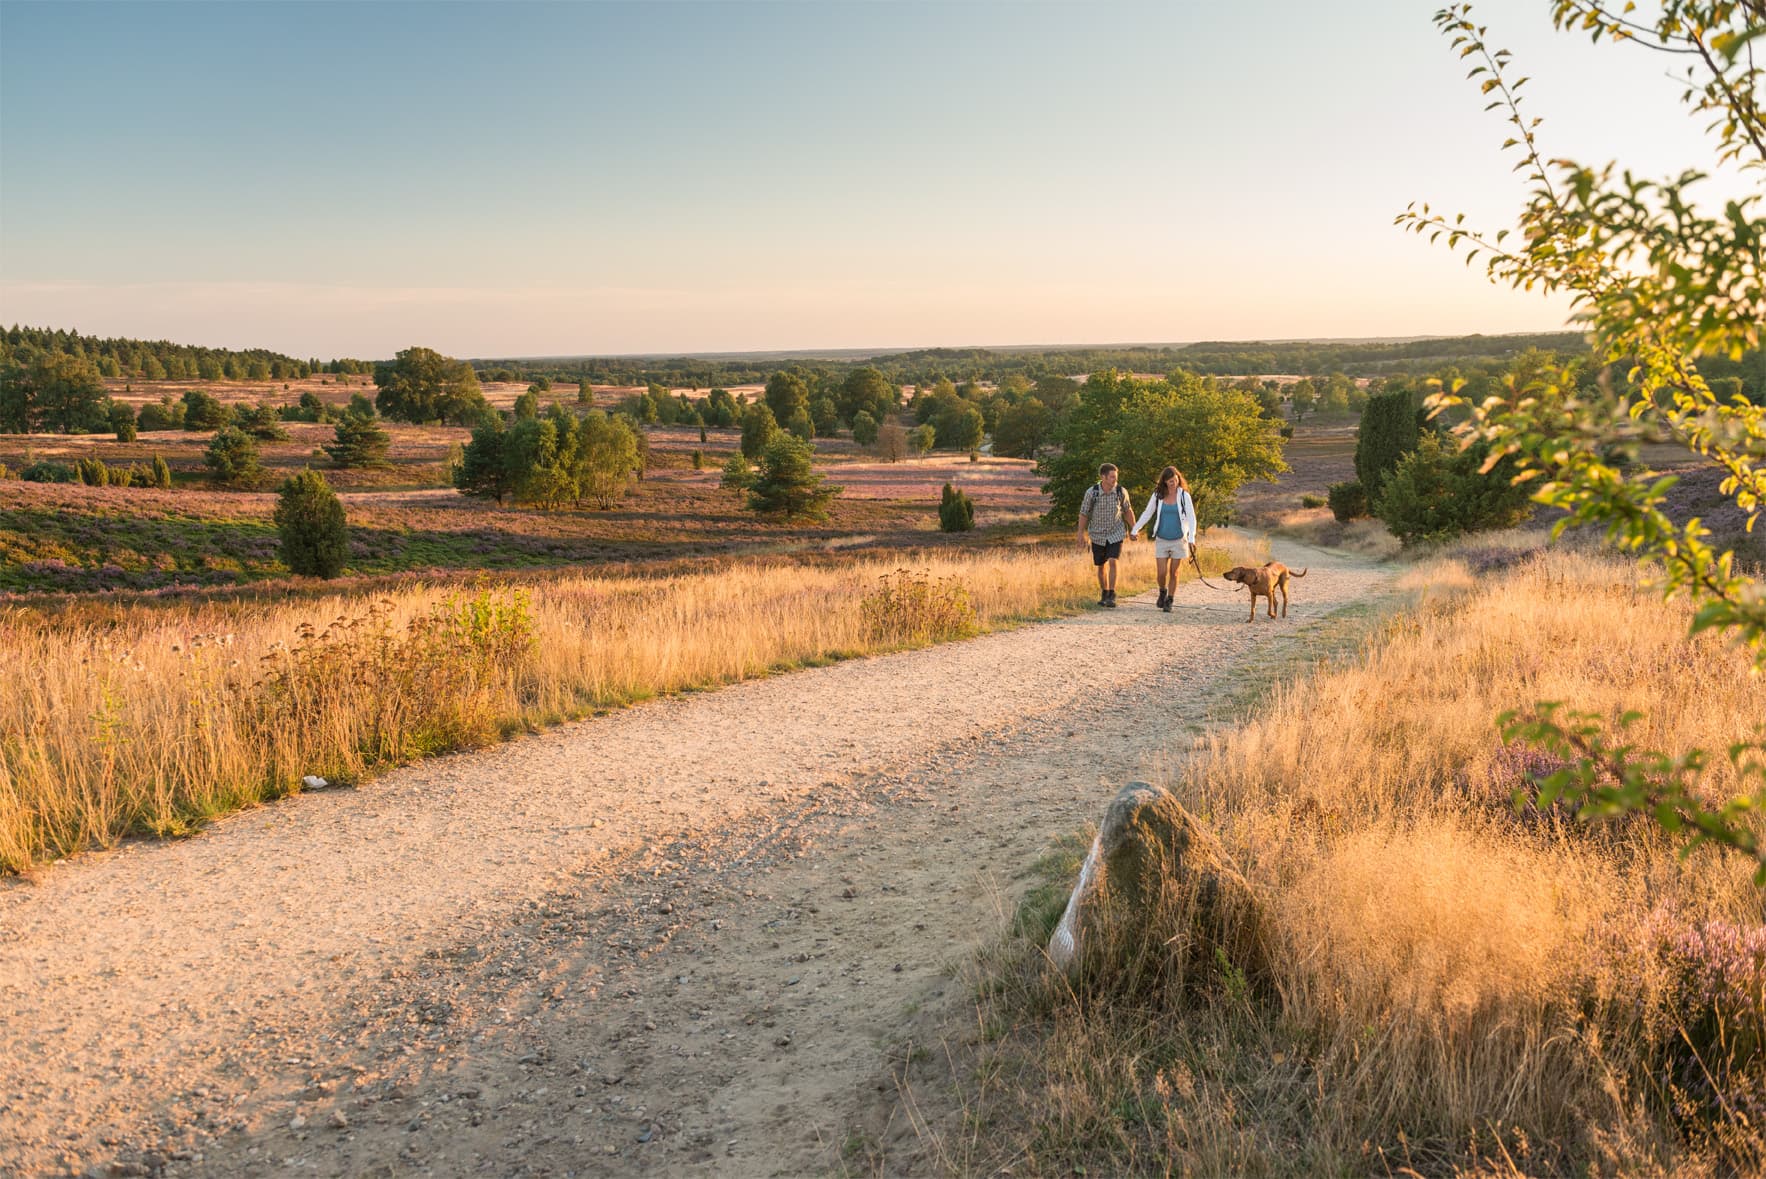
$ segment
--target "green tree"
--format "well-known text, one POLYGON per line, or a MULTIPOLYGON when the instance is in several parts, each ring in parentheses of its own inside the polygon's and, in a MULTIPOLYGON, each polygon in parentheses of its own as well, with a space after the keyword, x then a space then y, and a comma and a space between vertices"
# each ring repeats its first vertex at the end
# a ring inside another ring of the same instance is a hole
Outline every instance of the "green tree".
POLYGON ((752 462, 758 461, 773 438, 779 431, 777 422, 771 409, 761 401, 746 406, 742 416, 742 432, 740 444, 741 453, 752 462))
POLYGON ((516 399, 513 408, 514 417, 519 420, 538 418, 540 410, 539 396, 535 387, 531 387, 516 399))
POLYGON ((343 506, 323 476, 317 472, 306 470, 286 479, 280 487, 274 519, 279 535, 282 560, 295 574, 329 579, 338 575, 344 567, 348 550, 348 531, 343 506))
POLYGON ((816 436, 831 437, 838 432, 840 420, 834 399, 827 396, 820 396, 812 400, 809 415, 816 436))
POLYGON ((461 462, 454 472, 454 485, 462 494, 482 498, 493 498, 500 506, 511 489, 504 457, 506 431, 502 419, 494 413, 486 413, 473 430, 469 441, 462 453, 461 462))
POLYGON ((586 377, 581 380, 576 398, 578 405, 591 405, 593 401, 593 387, 591 381, 586 377))
POLYGON ((1303 379, 1294 383, 1289 390, 1289 402, 1292 408, 1294 420, 1298 423, 1303 420, 1304 416, 1314 411, 1319 404, 1319 393, 1313 381, 1309 379, 1303 379))
POLYGON ((438 421, 463 424, 476 420, 486 405, 477 377, 470 364, 444 356, 428 348, 413 347, 397 353, 394 363, 376 369, 374 377, 378 390, 375 403, 382 414, 393 420, 423 423, 438 421))
POLYGON ((111 401, 107 408, 108 423, 118 442, 134 442, 137 437, 137 420, 135 411, 126 403, 111 401))
POLYGON ((1041 401, 1033 395, 1002 413, 995 431, 993 453, 1004 457, 1037 458, 1047 439, 1051 425, 1049 413, 1041 401))
POLYGON ((255 438, 264 441, 286 441, 291 437, 282 424, 279 412, 272 406, 261 404, 255 406, 240 404, 233 410, 233 424, 255 438))
POLYGON ((1401 388, 1370 397, 1362 413, 1358 429, 1354 461, 1357 479, 1365 490, 1369 502, 1377 507, 1386 480, 1404 456, 1414 450, 1421 436, 1412 395, 1401 388))
POLYGON ((870 446, 877 440, 879 428, 878 422, 869 412, 861 410, 853 417, 851 428, 854 442, 862 446, 870 446))
MULTIPOLYGON (((1697 518, 1678 524, 1664 508, 1675 480, 1625 460, 1638 434, 1664 436, 1725 473, 1719 490, 1753 525, 1766 501, 1766 408, 1720 400, 1698 367, 1701 357, 1736 359, 1766 342, 1765 221, 1757 185, 1713 215, 1694 198, 1700 172, 1655 182, 1609 165, 1599 168, 1549 157, 1523 104, 1507 51, 1492 49, 1462 3, 1441 10, 1436 21, 1513 129, 1505 149, 1515 151, 1531 190, 1515 233, 1483 234, 1421 205, 1399 216, 1398 223, 1485 258, 1492 281, 1564 294, 1591 331, 1597 360, 1620 367, 1626 379, 1585 383, 1576 364, 1518 370, 1495 392, 1474 403, 1451 386, 1430 400, 1435 413, 1462 413, 1461 440, 1514 463, 1537 501, 1564 513, 1555 527, 1592 526, 1650 562, 1662 592, 1696 604, 1690 630, 1728 633, 1750 653, 1755 670, 1766 670, 1766 593, 1697 518)), ((1542 809, 1563 798, 1586 819, 1642 810, 1670 830, 1739 851, 1754 863, 1756 880, 1766 884, 1766 853, 1754 815, 1766 804, 1765 746, 1756 735, 1740 737, 1727 754, 1736 767, 1763 780, 1753 793, 1713 804, 1699 788, 1708 753, 1641 750, 1611 729, 1604 715, 1565 711, 1562 702, 1545 701, 1500 717, 1504 739, 1531 742, 1570 764, 1540 780, 1534 802, 1542 809)), ((1756 2, 1668 0, 1649 16, 1616 13, 1594 0, 1552 0, 1555 25, 1617 44, 1642 45, 1685 62, 1682 102, 1706 120, 1716 162, 1757 177, 1766 167, 1766 68, 1756 64, 1754 43, 1766 30, 1766 14, 1756 2)))
POLYGON ((203 390, 189 390, 182 397, 183 406, 182 425, 186 431, 200 432, 220 429, 233 421, 232 412, 217 398, 203 390))
POLYGON ((786 431, 804 442, 809 441, 816 435, 812 420, 807 410, 799 409, 785 423, 786 431))
POLYGON ((1378 516, 1405 546, 1449 540, 1469 532, 1515 526, 1526 516, 1529 504, 1528 490, 1514 481, 1517 470, 1513 459, 1505 459, 1485 467, 1490 448, 1480 445, 1461 450, 1432 431, 1426 432, 1415 449, 1401 459, 1386 481, 1378 506, 1378 516))
POLYGON ((40 430, 57 433, 95 433, 108 431, 107 396, 97 370, 89 360, 60 352, 45 352, 32 359, 28 366, 9 365, 0 370, 0 427, 19 434, 40 430))
POLYGON ((775 422, 788 423, 797 412, 802 411, 807 415, 809 403, 809 389, 802 376, 792 371, 778 371, 767 382, 764 395, 765 404, 771 411, 775 422))
POLYGON ((334 425, 334 441, 322 447, 337 466, 345 468, 370 468, 387 466, 391 439, 389 432, 383 428, 371 405, 363 397, 362 401, 367 413, 354 404, 334 425))
POLYGON ((905 439, 908 451, 916 456, 923 456, 931 451, 936 441, 936 428, 930 423, 925 423, 905 432, 905 439))
POLYGON ((779 434, 769 442, 762 456, 747 496, 750 510, 791 519, 826 520, 828 513, 828 505, 841 489, 825 483, 822 475, 814 469, 812 449, 807 442, 788 434, 779 434))
POLYGON ((1237 487, 1253 479, 1268 479, 1286 470, 1279 424, 1264 415, 1253 394, 1178 370, 1168 379, 1141 381, 1110 370, 1089 377, 1054 437, 1061 450, 1038 461, 1052 505, 1046 517, 1050 524, 1072 527, 1085 491, 1096 481, 1098 465, 1106 461, 1117 463, 1122 482, 1137 499, 1150 493, 1163 466, 1174 463, 1188 478, 1201 527, 1226 523, 1237 487))
POLYGON ((861 366, 848 374, 840 386, 835 401, 839 419, 853 423, 859 413, 867 413, 879 423, 893 413, 899 402, 899 387, 889 380, 875 367, 861 366))
POLYGON ((972 405, 961 401, 941 412, 933 421, 937 447, 962 451, 972 451, 980 445, 984 437, 984 423, 982 413, 972 405))
POLYGON ((754 483, 754 468, 741 452, 737 452, 730 457, 722 468, 720 483, 722 488, 744 494, 754 483))
POLYGON ((143 406, 138 416, 138 429, 145 431, 160 431, 181 428, 186 410, 185 405, 180 401, 175 401, 168 395, 163 395, 158 402, 143 406))
POLYGON ((172 476, 169 466, 161 456, 154 454, 150 468, 150 480, 153 487, 163 489, 169 489, 172 485, 172 476))
POLYGON ((575 472, 580 494, 602 509, 612 508, 626 490, 639 463, 639 439, 633 426, 623 416, 610 416, 600 411, 592 411, 583 419, 579 429, 579 441, 575 472))
POLYGON ((204 461, 216 481, 225 485, 242 487, 255 485, 261 474, 257 442, 252 436, 229 424, 218 430, 205 451, 204 461))

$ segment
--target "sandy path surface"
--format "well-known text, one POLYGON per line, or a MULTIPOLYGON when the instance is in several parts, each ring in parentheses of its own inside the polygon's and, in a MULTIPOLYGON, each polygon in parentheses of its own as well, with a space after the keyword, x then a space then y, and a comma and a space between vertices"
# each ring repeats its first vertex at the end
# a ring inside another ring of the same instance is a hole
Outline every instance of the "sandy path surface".
POLYGON ((1179 755, 1250 668, 1282 662, 1322 618, 1383 593, 1389 570, 1276 541, 1275 557, 1310 568, 1287 620, 1246 625, 1244 598, 1188 583, 1170 616, 1152 610, 1150 595, 1108 610, 937 648, 841 664, 648 704, 482 752, 414 764, 359 790, 312 794, 227 819, 197 838, 86 857, 0 889, 0 1174, 402 1175, 796 1174, 836 1168, 849 1116, 908 1010, 944 996, 951 967, 996 930, 1020 875, 1053 838, 1093 820, 1119 784, 1179 755), (1141 704, 1151 681, 1182 686, 1179 710, 1161 733, 1141 704))

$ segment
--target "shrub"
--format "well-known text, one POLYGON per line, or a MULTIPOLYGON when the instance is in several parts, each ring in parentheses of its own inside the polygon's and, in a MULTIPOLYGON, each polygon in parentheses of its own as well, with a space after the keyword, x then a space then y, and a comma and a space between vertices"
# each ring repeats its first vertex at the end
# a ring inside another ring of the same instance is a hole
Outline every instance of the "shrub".
POLYGON ((280 537, 282 561, 296 574, 330 579, 343 570, 348 547, 348 532, 343 507, 323 476, 316 471, 306 470, 286 479, 280 489, 274 520, 280 537))
POLYGON ((911 446, 907 430, 897 422, 885 422, 878 427, 875 443, 875 449, 879 456, 892 463, 897 462, 908 454, 911 446))
POLYGON ((1357 480, 1350 480, 1329 485, 1327 501, 1333 515, 1339 521, 1345 522, 1369 515, 1368 499, 1364 486, 1357 480))
POLYGON ((1327 497, 1310 493, 1301 495, 1301 504, 1304 509, 1315 509, 1327 506, 1328 502, 1327 497))
POLYGON ((805 442, 810 441, 816 434, 812 418, 806 409, 798 409, 786 420, 785 427, 788 433, 805 442))
POLYGON ((204 461, 217 482, 234 486, 248 486, 255 483, 261 473, 257 443, 251 436, 235 427, 227 426, 217 432, 204 454, 204 461))
POLYGON ((1376 511, 1392 533, 1406 546, 1451 539, 1464 533, 1513 526, 1526 516, 1529 497, 1527 487, 1514 485, 1514 464, 1505 458, 1488 472, 1480 471, 1487 448, 1479 446, 1457 451, 1433 432, 1426 434, 1413 452, 1403 458, 1387 480, 1376 511))
POLYGON ((704 465, 704 455, 702 450, 698 449, 694 449, 691 454, 691 465, 693 470, 702 470, 704 465))
POLYGON ((112 402, 108 410, 108 418, 109 424, 118 442, 132 442, 136 440, 138 428, 136 415, 133 409, 124 403, 112 402))
POLYGON ((935 427, 930 424, 922 424, 907 432, 906 439, 910 451, 917 455, 925 455, 932 449, 937 436, 935 427))
POLYGON ((146 405, 140 410, 137 421, 138 430, 159 431, 179 428, 183 425, 186 411, 183 403, 174 401, 167 395, 162 397, 158 403, 146 405))
POLYGON ((217 398, 201 390, 191 390, 184 393, 181 420, 183 428, 190 431, 204 431, 224 427, 232 420, 232 414, 217 398))
POLYGON ((162 457, 157 454, 153 456, 150 468, 150 483, 154 488, 169 489, 172 485, 172 476, 169 466, 162 457))
POLYGON ((1677 931, 1665 948, 1678 993, 1682 1024, 1666 1042, 1667 1083, 1680 1099, 1677 1112, 1687 1115, 1695 1131, 1699 1123, 1718 1124, 1730 1110, 1754 1122, 1766 1111, 1766 951, 1766 927, 1710 920, 1677 931))
POLYGON ((26 481, 44 483, 72 483, 81 481, 79 474, 73 466, 63 463, 46 460, 38 460, 27 464, 20 472, 19 479, 26 481))
POLYGON ((291 437, 281 423, 281 415, 275 408, 264 404, 254 406, 240 405, 234 410, 234 424, 240 429, 257 439, 269 441, 286 441, 291 437))
POLYGON ((939 524, 941 531, 954 532, 971 530, 974 526, 974 513, 972 500, 963 492, 946 483, 943 487, 941 501, 939 508, 939 524))
POLYGON ((776 437, 767 445, 748 493, 748 505, 751 510, 785 517, 821 521, 827 518, 827 506, 841 488, 823 485, 824 477, 814 469, 810 444, 788 433, 776 437))
POLYGON ((96 487, 108 486, 111 482, 111 473, 101 460, 94 458, 83 458, 77 461, 76 468, 79 480, 83 484, 96 487))
POLYGON ((977 617, 965 587, 954 578, 934 579, 924 573, 903 569, 879 578, 877 585, 862 598, 860 606, 870 640, 885 644, 921 644, 962 637, 975 633, 977 617))
POLYGON ((869 446, 876 442, 878 436, 879 426, 878 421, 867 412, 861 411, 852 418, 852 435, 855 442, 862 446, 869 446))

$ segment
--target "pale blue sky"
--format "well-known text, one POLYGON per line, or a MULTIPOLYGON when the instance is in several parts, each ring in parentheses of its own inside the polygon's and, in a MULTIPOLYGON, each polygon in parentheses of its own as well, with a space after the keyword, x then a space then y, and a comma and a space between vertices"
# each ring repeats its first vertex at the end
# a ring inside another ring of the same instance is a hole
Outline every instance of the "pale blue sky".
MULTIPOLYGON (((1489 286, 1446 253, 1390 226, 1413 197, 1508 225, 1522 193, 1497 147, 1506 135, 1431 22, 1437 2, 1077 3, 26 3, 0 1, 0 320, 312 355, 383 356, 414 343, 475 355, 1392 335, 1553 329, 1564 307, 1489 286)), ((1531 102, 1555 151, 1666 172, 1708 157, 1657 57, 1553 33, 1546 0, 1489 0, 1477 12, 1532 76, 1531 102)))

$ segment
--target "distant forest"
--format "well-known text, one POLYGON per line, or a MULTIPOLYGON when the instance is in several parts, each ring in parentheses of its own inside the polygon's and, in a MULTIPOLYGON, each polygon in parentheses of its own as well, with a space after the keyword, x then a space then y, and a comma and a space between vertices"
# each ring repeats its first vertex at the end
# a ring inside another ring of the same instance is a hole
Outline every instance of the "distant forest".
MULTIPOLYGON (((1364 377, 1500 371, 1523 352, 1537 351, 1568 359, 1586 351, 1585 338, 1576 331, 1496 336, 1475 335, 1398 341, 1203 342, 1184 346, 1052 349, 926 349, 867 356, 855 351, 836 356, 781 353, 717 356, 594 358, 490 358, 471 361, 479 376, 488 381, 588 380, 597 385, 704 387, 762 384, 781 369, 840 376, 868 366, 896 384, 931 386, 941 381, 998 383, 1015 376, 1029 380, 1080 375, 1106 370, 1164 374, 1180 368, 1199 375, 1238 376, 1279 374, 1364 377)), ((230 350, 133 339, 86 336, 72 330, 14 326, 0 334, 0 372, 28 366, 36 357, 57 352, 89 360, 100 376, 114 379, 275 381, 302 378, 316 373, 370 374, 391 361, 299 359, 264 349, 230 350)), ((1737 361, 1710 357, 1700 364, 1709 379, 1758 403, 1766 403, 1766 351, 1756 351, 1737 361)))
POLYGON ((1373 376, 1435 369, 1448 364, 1501 364, 1530 349, 1568 356, 1586 350, 1581 333, 1563 332, 1525 335, 1471 336, 1396 342, 1211 342, 1180 346, 1065 349, 925 349, 882 355, 823 358, 772 353, 753 356, 486 359, 473 362, 485 379, 521 380, 543 375, 556 379, 588 379, 598 384, 710 387, 762 383, 783 366, 842 371, 868 365, 900 384, 933 384, 939 380, 996 382, 1015 374, 1034 381, 1049 376, 1077 376, 1107 369, 1164 374, 1178 368, 1202 375, 1230 376, 1276 374, 1373 376))
POLYGON ((44 354, 65 354, 90 361, 100 376, 115 379, 172 380, 225 380, 265 381, 299 379, 317 372, 367 374, 374 370, 373 362, 352 359, 302 360, 264 349, 232 350, 175 344, 171 342, 85 336, 74 330, 13 326, 0 335, 0 368, 27 365, 44 354))

